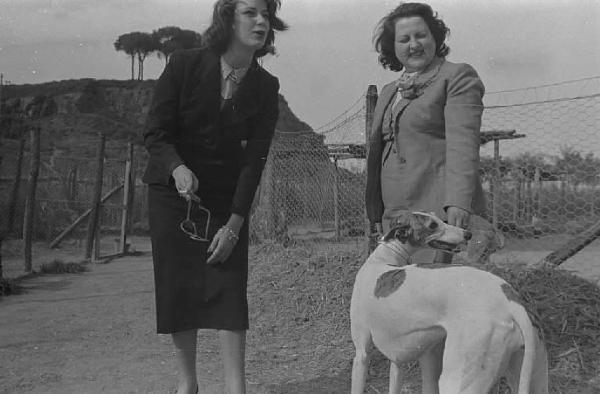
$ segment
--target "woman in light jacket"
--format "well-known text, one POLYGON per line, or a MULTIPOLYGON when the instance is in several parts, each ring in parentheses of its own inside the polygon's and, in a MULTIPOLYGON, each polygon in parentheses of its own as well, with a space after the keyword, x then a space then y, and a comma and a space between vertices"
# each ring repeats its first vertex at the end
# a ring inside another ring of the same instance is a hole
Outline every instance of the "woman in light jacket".
MULTIPOLYGON (((449 30, 429 5, 421 3, 402 3, 380 21, 374 40, 382 67, 401 73, 398 79, 386 85, 379 96, 376 106, 367 162, 366 204, 368 217, 379 233, 387 230, 390 220, 402 210, 434 212, 450 224, 466 228, 471 214, 482 214, 485 209, 485 201, 479 176, 480 129, 483 106, 484 86, 475 70, 469 64, 448 62, 445 57, 450 50, 445 43, 449 30)), ((435 258, 436 262, 450 262, 452 256, 439 251, 435 258)), ((425 251, 414 259, 421 262, 433 258, 432 251, 425 251)))

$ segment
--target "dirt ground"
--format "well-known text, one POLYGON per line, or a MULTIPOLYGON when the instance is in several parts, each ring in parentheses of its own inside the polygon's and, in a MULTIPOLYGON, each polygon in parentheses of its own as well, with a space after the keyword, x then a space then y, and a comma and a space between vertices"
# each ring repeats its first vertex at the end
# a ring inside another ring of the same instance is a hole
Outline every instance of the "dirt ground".
MULTIPOLYGON (((90 271, 80 274, 42 275, 28 278, 20 282, 24 290, 22 294, 0 297, 0 393, 173 393, 176 382, 170 337, 155 333, 153 279, 149 240, 142 237, 131 240, 134 250, 141 254, 113 260, 106 264, 87 265, 90 271)), ((322 371, 317 375, 299 368, 297 352, 312 353, 315 349, 298 349, 298 340, 288 343, 284 340, 285 332, 263 325, 260 329, 248 331, 247 371, 248 393, 321 393, 346 392, 349 380, 347 373, 339 373, 338 368, 322 371), (274 341, 265 340, 264 331, 269 331, 274 341)), ((198 370, 201 393, 222 393, 220 360, 213 331, 199 333, 198 370)), ((79 261, 82 254, 76 243, 51 252, 38 245, 34 251, 34 270, 43 263, 58 259, 65 262, 79 261)), ((316 351, 330 353, 342 369, 348 370, 349 338, 342 338, 328 346, 335 351, 321 348, 316 351), (345 355, 339 358, 335 350, 342 342, 345 355)), ((13 277, 22 272, 22 262, 15 251, 21 246, 8 245, 3 262, 5 273, 13 277)), ((270 306, 269 304, 251 305, 251 324, 261 308, 270 306)), ((110 242, 103 252, 111 253, 110 242)))
MULTIPOLYGON (((24 294, 0 298, 0 393, 170 393, 175 388, 175 375, 170 337, 155 334, 153 282, 149 241, 144 238, 132 238, 132 247, 140 254, 114 260, 106 264, 88 265, 90 271, 80 274, 46 275, 32 277, 21 282, 24 294)), ((331 394, 349 392, 350 362, 353 352, 347 326, 347 299, 328 299, 328 293, 348 293, 357 265, 345 270, 345 262, 356 264, 354 256, 340 252, 340 246, 329 249, 323 244, 312 250, 295 249, 292 255, 279 249, 273 261, 257 261, 250 269, 250 315, 251 329, 248 333, 247 358, 248 390, 250 394, 331 394), (339 309, 339 315, 330 312, 333 308, 339 309), (308 287, 313 294, 305 294, 308 287)), ((202 394, 222 393, 219 356, 213 332, 200 332, 198 352, 198 373, 202 394)), ((588 251, 564 265, 593 280, 600 280, 600 244, 597 240, 588 251)), ((57 258, 67 262, 80 260, 82 245, 71 244, 58 251, 49 251, 42 247, 36 248, 34 255, 36 265, 57 258)), ((19 274, 22 263, 18 257, 18 245, 7 245, 3 253, 5 274, 19 274)), ((497 255, 496 259, 535 259, 546 254, 544 250, 525 251, 513 248, 497 255)), ((386 392, 387 376, 371 376, 368 393, 386 392)), ((416 392, 416 375, 408 372, 405 393, 416 392)), ((254 257, 270 255, 268 245, 250 250, 254 257)), ((104 245, 105 253, 112 252, 112 239, 104 245)), ((360 249, 358 243, 345 248, 360 249)))

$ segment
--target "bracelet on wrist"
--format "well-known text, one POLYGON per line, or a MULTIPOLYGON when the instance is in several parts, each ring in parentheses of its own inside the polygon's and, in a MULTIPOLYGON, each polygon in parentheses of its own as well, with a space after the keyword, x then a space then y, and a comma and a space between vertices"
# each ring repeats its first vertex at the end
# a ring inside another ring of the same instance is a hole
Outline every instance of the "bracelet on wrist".
POLYGON ((236 234, 234 230, 232 230, 229 226, 225 225, 219 229, 219 232, 224 232, 227 237, 229 240, 235 242, 233 243, 237 243, 239 239, 239 236, 236 234))

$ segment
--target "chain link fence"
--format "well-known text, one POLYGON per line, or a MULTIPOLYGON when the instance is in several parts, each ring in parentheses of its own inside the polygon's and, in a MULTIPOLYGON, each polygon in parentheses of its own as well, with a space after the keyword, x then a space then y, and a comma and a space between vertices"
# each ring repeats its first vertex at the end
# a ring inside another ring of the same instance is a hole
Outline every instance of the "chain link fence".
MULTIPOLYGON (((33 232, 33 239, 50 242, 79 218, 91 209, 98 170, 98 160, 93 156, 77 155, 55 149, 48 149, 40 152, 40 163, 35 196, 33 232)), ((0 176, 0 209, 4 214, 0 215, 0 228, 8 231, 7 238, 19 238, 23 232, 23 218, 28 189, 32 154, 29 142, 23 143, 22 148, 20 141, 7 139, 1 141, 4 146, 0 176)), ((109 144, 105 152, 102 177, 102 192, 103 200, 100 219, 102 231, 106 233, 118 233, 121 225, 123 202, 123 183, 127 153, 126 145, 109 144)), ((130 217, 134 227, 145 227, 145 208, 144 187, 138 179, 134 189, 134 195, 139 194, 130 217)), ((143 169, 145 154, 139 146, 134 153, 133 172, 139 177, 143 169)), ((71 232, 71 238, 84 238, 87 230, 86 220, 71 232)))
MULTIPOLYGON (((483 220, 492 224, 503 241, 527 248, 534 238, 542 247, 552 249, 576 234, 591 228, 600 221, 600 155, 600 139, 598 135, 600 118, 600 78, 528 89, 491 93, 486 99, 482 128, 481 173, 488 199, 488 216, 483 220)), ((366 112, 365 96, 361 96, 347 111, 314 132, 287 133, 277 131, 255 205, 253 232, 255 238, 290 238, 363 236, 365 227, 364 192, 366 182, 364 153, 366 112)))
POLYGON ((485 155, 492 147, 483 147, 482 171, 490 194, 492 217, 497 227, 513 238, 537 238, 553 234, 577 234, 600 221, 600 158, 596 153, 600 151, 600 139, 597 134, 600 121, 600 94, 582 97, 548 100, 512 105, 497 105, 488 107, 484 113, 483 126, 487 129, 510 129, 522 134, 524 138, 499 142, 501 154, 485 155))
POLYGON ((364 212, 364 191, 366 184, 364 173, 365 146, 363 140, 349 142, 345 136, 361 134, 364 136, 365 124, 365 114, 364 99, 360 98, 351 109, 336 119, 327 129, 320 133, 310 130, 294 133, 276 131, 262 179, 255 201, 255 208, 251 224, 251 233, 254 239, 283 239, 290 238, 299 239, 353 237, 364 236, 366 226, 364 212))
MULTIPOLYGON (((487 95, 482 128, 481 173, 489 204, 487 221, 509 242, 527 248, 534 239, 551 248, 575 235, 592 228, 600 222, 600 139, 597 134, 600 120, 600 77, 575 83, 551 85, 539 88, 491 93, 487 95)), ((270 153, 252 211, 251 236, 254 241, 318 238, 364 237, 366 225, 364 210, 365 161, 366 98, 364 94, 344 113, 319 129, 296 132, 276 131, 270 153)), ((97 163, 92 155, 48 149, 41 153, 41 163, 36 198, 35 239, 50 241, 91 207, 97 163)), ((13 220, 10 236, 18 238, 21 230, 30 160, 30 147, 24 144, 19 187, 14 197, 14 189, 20 149, 18 140, 4 140, 3 158, 0 175, 0 209, 13 215, 0 215, 2 228, 7 228, 8 221, 13 220)), ((137 146, 134 155, 134 201, 131 222, 133 230, 147 231, 147 209, 146 188, 140 179, 146 160, 145 149, 137 146)), ((122 183, 127 152, 124 144, 108 140, 104 164, 103 197, 122 183)), ((119 190, 103 203, 101 225, 104 232, 116 231, 120 226, 123 192, 119 190)), ((85 224, 74 235, 82 238, 85 224)))

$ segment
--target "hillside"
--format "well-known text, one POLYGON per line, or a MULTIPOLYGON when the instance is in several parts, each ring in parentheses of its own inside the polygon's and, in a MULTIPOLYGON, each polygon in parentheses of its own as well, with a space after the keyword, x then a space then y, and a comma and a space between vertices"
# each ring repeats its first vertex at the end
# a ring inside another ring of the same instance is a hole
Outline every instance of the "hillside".
MULTIPOLYGON (((44 98, 43 115, 39 124, 42 130, 42 150, 57 149, 65 154, 76 153, 94 153, 96 139, 99 132, 106 134, 109 148, 112 144, 118 146, 129 140, 141 145, 144 120, 152 99, 155 81, 127 81, 80 79, 39 84, 9 85, 3 87, 2 116, 0 120, 0 138, 15 139, 27 131, 27 125, 24 121, 27 105, 35 99, 44 98)), ((280 115, 276 130, 283 132, 310 131, 310 126, 301 120, 293 113, 284 97, 279 95, 280 115)))

